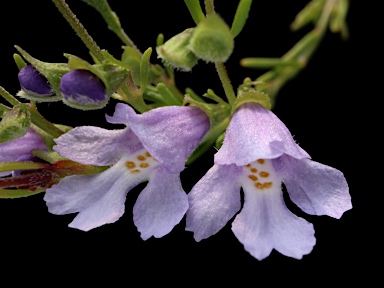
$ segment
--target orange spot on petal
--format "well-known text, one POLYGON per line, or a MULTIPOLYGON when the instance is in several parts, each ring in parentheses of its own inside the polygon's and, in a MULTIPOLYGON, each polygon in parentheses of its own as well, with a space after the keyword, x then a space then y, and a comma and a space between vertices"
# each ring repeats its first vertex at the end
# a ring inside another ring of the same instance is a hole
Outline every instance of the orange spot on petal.
POLYGON ((263 188, 271 188, 272 186, 272 182, 267 182, 263 183, 263 188))
POLYGON ((265 160, 263 159, 259 159, 256 161, 260 164, 264 164, 265 162, 265 160))
POLYGON ((258 170, 255 168, 251 168, 250 170, 251 172, 256 173, 258 170))
POLYGON ((260 176, 265 178, 269 176, 269 173, 264 171, 261 171, 259 174, 260 176))
POLYGON ((253 181, 255 181, 259 179, 254 175, 248 175, 248 178, 252 180, 253 181))
POLYGON ((140 170, 136 169, 129 172, 132 174, 136 174, 140 172, 140 170))
POLYGON ((147 157, 151 157, 151 154, 148 152, 147 152, 145 154, 147 157))
POLYGON ((136 167, 136 164, 135 163, 131 161, 127 161, 125 164, 125 165, 128 169, 132 169, 136 167))
POLYGON ((141 155, 137 156, 137 159, 140 161, 144 161, 146 159, 145 156, 141 155))
POLYGON ((255 182, 255 187, 259 189, 262 189, 263 188, 263 184, 259 182, 257 182, 256 184, 255 182))
POLYGON ((149 163, 145 162, 143 163, 141 163, 140 166, 142 168, 146 168, 150 166, 149 163))

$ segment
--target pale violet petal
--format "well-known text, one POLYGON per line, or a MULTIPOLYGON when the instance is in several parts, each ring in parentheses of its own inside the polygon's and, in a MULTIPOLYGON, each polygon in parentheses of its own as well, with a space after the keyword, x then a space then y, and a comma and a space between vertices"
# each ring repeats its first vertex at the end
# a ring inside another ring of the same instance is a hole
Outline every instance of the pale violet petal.
POLYGON ((141 234, 141 238, 146 240, 152 236, 159 238, 167 234, 180 222, 188 208, 188 198, 181 185, 179 174, 169 174, 163 167, 159 166, 153 172, 146 187, 139 195, 133 209, 133 216, 134 222, 138 230, 141 234))
POLYGON ((240 193, 240 184, 238 180, 243 168, 232 165, 214 165, 207 173, 192 189, 188 196, 190 207, 187 212, 186 221, 186 230, 194 232, 194 239, 197 241, 207 238, 215 234, 223 228, 226 224, 239 210, 241 206, 240 193))
POLYGON ((106 119, 109 123, 116 124, 123 124, 128 126, 129 122, 128 121, 128 115, 131 111, 132 108, 129 105, 121 103, 117 103, 115 107, 115 110, 113 116, 106 115, 106 119))
POLYGON ((259 260, 266 258, 271 252, 273 248, 284 255, 298 259, 302 259, 302 256, 311 252, 316 241, 314 233, 313 225, 291 213, 286 206, 283 200, 282 193, 280 185, 274 185, 270 188, 262 190, 257 189, 252 185, 247 183, 243 183, 243 188, 245 196, 243 209, 236 217, 232 224, 232 230, 239 241, 243 244, 246 251, 259 260))
POLYGON ((123 158, 111 168, 99 174, 93 175, 78 175, 65 177, 57 184, 46 190, 44 198, 48 207, 49 212, 60 215, 79 212, 69 226, 80 230, 87 231, 105 224, 112 223, 116 221, 123 215, 125 207, 124 205, 127 192, 135 186, 144 181, 149 177, 141 173, 132 175, 125 166, 125 162, 123 158))
POLYGON ((196 107, 176 106, 168 106, 154 109, 142 114, 136 114, 132 108, 126 108, 126 113, 128 114, 129 126, 138 137, 144 146, 155 159, 171 173, 178 173, 184 169, 185 162, 190 155, 197 146, 200 141, 209 128, 209 120, 206 114, 200 109, 196 107))
POLYGON ((255 103, 245 103, 235 113, 231 120, 226 132, 224 142, 221 148, 215 155, 215 163, 222 165, 235 164, 239 166, 245 165, 260 159, 273 159, 285 154, 287 154, 299 159, 310 157, 294 140, 290 132, 281 120, 272 112, 263 107, 259 104, 255 103))
POLYGON ((37 133, 33 129, 29 129, 29 131, 23 136, 19 138, 6 142, 0 144, 0 162, 7 162, 20 161, 21 158, 25 161, 32 158, 31 151, 33 149, 43 150, 47 150, 47 149, 43 141, 37 133))
POLYGON ((298 160, 288 156, 284 156, 280 160, 283 165, 283 180, 292 201, 306 213, 316 215, 327 215, 339 219, 344 212, 352 208, 351 197, 349 193, 349 188, 346 180, 342 172, 336 169, 308 159, 298 160))
POLYGON ((135 134, 127 128, 119 130, 108 130, 97 127, 89 126, 83 126, 75 128, 55 139, 56 145, 52 148, 62 156, 71 160, 84 164, 103 166, 112 164, 117 162, 124 154, 137 152, 136 151, 143 148, 135 134))

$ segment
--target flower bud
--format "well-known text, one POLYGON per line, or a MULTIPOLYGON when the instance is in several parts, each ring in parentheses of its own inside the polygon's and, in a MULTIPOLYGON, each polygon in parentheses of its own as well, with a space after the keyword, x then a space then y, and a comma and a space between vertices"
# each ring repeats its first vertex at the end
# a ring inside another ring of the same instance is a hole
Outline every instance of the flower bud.
POLYGON ((106 103, 108 99, 105 86, 104 84, 96 75, 89 71, 84 69, 75 69, 63 75, 60 84, 60 91, 62 94, 64 103, 71 107, 80 109, 84 110, 97 109, 102 108, 106 103))
POLYGON ((159 58, 163 59, 166 63, 173 67, 178 68, 183 71, 190 71, 195 64, 196 66, 198 59, 195 54, 188 49, 189 41, 193 33, 193 29, 189 28, 171 38, 162 45, 158 46, 156 49, 159 58))
POLYGON ((33 96, 41 97, 54 96, 55 94, 47 79, 41 74, 39 72, 36 68, 31 65, 27 65, 20 70, 18 74, 18 78, 21 86, 21 88, 24 92, 33 96))
POLYGON ((234 47, 234 42, 233 37, 228 26, 220 16, 215 14, 209 16, 197 25, 190 40, 189 48, 195 55, 204 60, 208 62, 224 62, 228 59, 232 52, 234 47))

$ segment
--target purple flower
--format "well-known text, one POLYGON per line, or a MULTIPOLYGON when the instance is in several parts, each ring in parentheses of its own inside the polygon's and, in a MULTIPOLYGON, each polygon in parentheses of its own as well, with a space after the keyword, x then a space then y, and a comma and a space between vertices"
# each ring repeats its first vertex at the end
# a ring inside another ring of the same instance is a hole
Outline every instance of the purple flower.
POLYGON ((18 74, 18 77, 22 90, 31 95, 40 97, 53 96, 55 95, 55 93, 48 81, 36 68, 31 65, 27 65, 20 70, 18 74))
POLYGON ((124 212, 124 205, 127 192, 140 183, 148 181, 147 185, 138 197, 133 209, 134 222, 144 240, 152 236, 161 237, 170 232, 174 226, 180 222, 188 207, 188 199, 182 188, 179 175, 184 168, 185 161, 193 151, 209 128, 209 120, 205 113, 197 107, 189 107, 171 106, 159 108, 137 115, 130 106, 118 103, 113 117, 107 116, 107 121, 111 123, 128 125, 125 129, 117 130, 107 130, 97 127, 85 126, 76 128, 56 139, 57 145, 53 147, 60 155, 81 163, 101 166, 114 165, 107 170, 97 175, 68 176, 46 191, 44 198, 51 213, 58 214, 79 213, 68 226, 86 231, 107 223, 112 223, 118 220, 124 212))
POLYGON ((81 69, 77 69, 67 72, 69 73, 64 74, 60 82, 60 90, 62 94, 64 103, 70 106, 86 108, 88 105, 89 107, 96 106, 104 106, 108 98, 106 91, 105 85, 96 75, 91 72, 87 70, 81 69))
POLYGON ((188 195, 190 207, 187 213, 186 230, 194 232, 195 241, 199 241, 217 233, 241 209, 240 190, 242 186, 244 193, 244 203, 243 207, 232 223, 232 231, 248 252, 257 259, 261 260, 268 256, 273 249, 287 256, 299 259, 304 255, 310 253, 316 241, 312 224, 290 212, 284 202, 280 183, 284 183, 292 201, 306 213, 316 215, 327 215, 339 219, 344 212, 352 208, 347 182, 341 172, 331 167, 312 161, 307 153, 297 145, 285 125, 270 111, 255 102, 242 105, 235 113, 228 127, 223 145, 215 155, 215 164, 200 181, 196 184, 188 195))
MULTIPOLYGON (((6 142, 0 144, 0 162, 8 162, 29 161, 33 159, 31 152, 32 149, 47 150, 46 146, 43 141, 37 133, 31 128, 25 135, 19 138, 6 142)), ((5 176, 10 175, 13 171, 5 172, 0 172, 0 176, 5 176)))

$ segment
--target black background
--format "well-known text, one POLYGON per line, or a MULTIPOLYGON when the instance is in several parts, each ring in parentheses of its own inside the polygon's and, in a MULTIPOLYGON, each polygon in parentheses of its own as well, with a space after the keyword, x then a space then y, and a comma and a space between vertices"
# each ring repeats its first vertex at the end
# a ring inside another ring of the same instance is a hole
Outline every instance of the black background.
MULTIPOLYGON (((361 73, 365 68, 359 57, 368 56, 360 45, 366 34, 362 26, 362 4, 352 0, 348 18, 350 37, 348 41, 341 40, 340 35, 328 33, 307 68, 280 91, 274 112, 284 122, 300 145, 318 162, 337 168, 343 172, 348 182, 354 208, 346 213, 338 220, 324 216, 318 217, 304 214, 287 199, 287 205, 293 212, 314 224, 317 241, 312 253, 299 260, 286 257, 274 251, 264 261, 258 261, 247 253, 232 233, 229 224, 216 235, 196 244, 191 233, 184 231, 185 219, 169 234, 160 239, 142 240, 133 223, 131 211, 142 185, 128 193, 125 214, 115 223, 84 232, 67 227, 75 215, 56 216, 48 213, 42 194, 27 198, 0 201, 0 262, 5 275, 12 272, 24 273, 34 271, 30 279, 44 280, 47 273, 62 281, 81 274, 90 281, 104 276, 113 275, 110 279, 121 279, 122 283, 170 283, 187 284, 193 280, 204 284, 207 278, 212 281, 252 279, 253 284, 262 283, 274 284, 282 280, 305 284, 332 278, 344 282, 363 276, 370 277, 363 271, 376 248, 368 248, 370 231, 366 225, 371 213, 366 206, 367 192, 363 187, 359 168, 360 133, 362 105, 358 100, 364 97, 361 73), (313 280, 307 283, 303 276, 313 280)), ((87 60, 91 60, 85 47, 50 0, 38 1, 7 1, 6 17, 0 18, 0 85, 14 94, 18 91, 17 68, 13 61, 14 45, 19 45, 33 56, 45 62, 66 62, 63 53, 73 54, 87 60)), ((309 1, 254 1, 246 27, 236 39, 234 52, 226 65, 235 88, 248 76, 254 79, 264 71, 241 68, 238 61, 245 57, 280 57, 313 27, 294 32, 288 29, 296 14, 309 1)), ((195 24, 182 1, 123 1, 111 0, 110 5, 118 13, 122 26, 141 51, 154 47, 158 33, 163 33, 166 39, 195 24)), ((116 101, 112 100, 104 110, 81 112, 59 103, 41 104, 39 110, 51 122, 75 126, 90 125, 113 128, 105 122, 104 113, 112 114, 116 101)), ((101 17, 90 7, 81 1, 68 1, 68 3, 100 47, 119 57, 122 51, 119 39, 107 29, 101 17)), ((210 87, 219 95, 224 95, 213 65, 200 61, 191 73, 177 73, 176 80, 181 89, 191 87, 201 95, 210 87)), ((212 165, 214 148, 181 174, 184 189, 187 193, 212 165)), ((238 1, 216 1, 216 10, 230 25, 238 1)), ((150 61, 158 63, 154 52, 150 61)), ((21 278, 12 278, 17 282, 21 278)))

